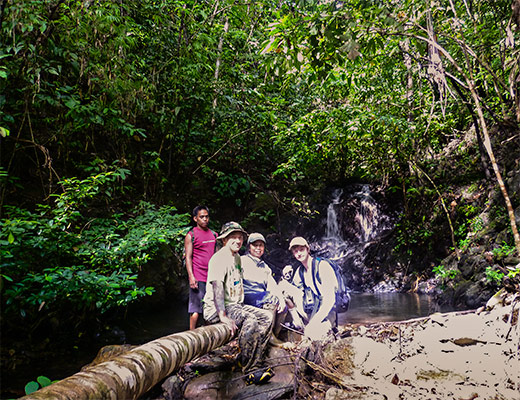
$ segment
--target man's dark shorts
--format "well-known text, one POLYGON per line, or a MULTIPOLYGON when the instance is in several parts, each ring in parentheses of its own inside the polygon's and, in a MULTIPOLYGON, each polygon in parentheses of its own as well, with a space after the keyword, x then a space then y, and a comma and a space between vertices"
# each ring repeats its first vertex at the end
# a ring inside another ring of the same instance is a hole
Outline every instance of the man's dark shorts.
POLYGON ((190 287, 189 292, 189 296, 188 313, 197 313, 202 314, 202 300, 206 292, 206 282, 202 282, 198 281, 198 290, 195 290, 190 287))

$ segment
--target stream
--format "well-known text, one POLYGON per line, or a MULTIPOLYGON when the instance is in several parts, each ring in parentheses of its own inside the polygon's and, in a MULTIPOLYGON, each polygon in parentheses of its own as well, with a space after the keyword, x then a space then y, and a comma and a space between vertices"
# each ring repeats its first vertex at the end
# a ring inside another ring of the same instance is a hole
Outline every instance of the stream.
MULTIPOLYGON (((413 293, 352 293, 350 306, 348 311, 339 315, 338 324, 359 323, 367 324, 381 322, 399 321, 428 316, 437 312, 448 312, 454 310, 448 306, 439 306, 432 296, 413 293)), ((188 329, 188 315, 183 311, 187 309, 187 305, 179 305, 150 312, 140 312, 127 319, 120 327, 126 334, 127 343, 134 344, 142 344, 157 338, 188 329)))
POLYGON ((400 321, 427 316, 437 312, 448 312, 454 310, 448 306, 439 306, 435 301, 432 296, 413 293, 352 293, 350 308, 347 312, 339 315, 338 320, 339 324, 356 323, 368 324, 381 322, 400 321))
MULTIPOLYGON (((352 293, 350 307, 347 312, 339 315, 339 324, 356 323, 363 323, 367 324, 380 322, 399 321, 427 316, 436 312, 448 312, 454 310, 446 306, 440 307, 431 296, 412 293, 397 293, 352 293)), ((176 306, 153 311, 144 312, 136 314, 126 320, 120 327, 126 334, 127 343, 134 344, 141 344, 166 335, 188 329, 188 324, 187 305, 176 306)))

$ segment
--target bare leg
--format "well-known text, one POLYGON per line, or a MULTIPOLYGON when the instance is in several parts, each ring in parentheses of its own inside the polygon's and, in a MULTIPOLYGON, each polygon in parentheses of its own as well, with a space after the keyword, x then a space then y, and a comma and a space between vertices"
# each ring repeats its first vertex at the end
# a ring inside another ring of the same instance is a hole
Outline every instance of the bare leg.
POLYGON ((297 328, 302 329, 305 325, 305 323, 300 315, 294 307, 293 309, 289 310, 293 321, 293 325, 297 328))
POLYGON ((274 320, 275 322, 273 328, 273 332, 274 336, 278 337, 279 334, 282 327, 282 325, 285 321, 288 311, 288 309, 285 309, 285 310, 280 313, 278 313, 275 309, 274 312, 274 320))
POLYGON ((190 316, 189 324, 190 326, 190 330, 194 330, 196 328, 199 314, 197 313, 192 313, 190 316))

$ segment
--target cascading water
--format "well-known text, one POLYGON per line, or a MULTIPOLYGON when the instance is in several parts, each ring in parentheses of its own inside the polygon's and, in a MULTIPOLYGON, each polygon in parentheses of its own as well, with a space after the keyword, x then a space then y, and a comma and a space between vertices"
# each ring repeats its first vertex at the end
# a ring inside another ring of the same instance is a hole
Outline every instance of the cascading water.
POLYGON ((337 239, 341 237, 339 229, 338 219, 335 208, 335 205, 339 204, 341 200, 341 196, 344 191, 340 189, 336 189, 333 193, 333 197, 331 202, 328 207, 327 212, 327 238, 332 239, 337 239))
POLYGON ((332 259, 342 266, 347 283, 352 287, 359 290, 367 290, 371 282, 367 281, 367 255, 374 246, 381 246, 384 240, 393 229, 395 224, 395 219, 390 212, 386 211, 384 203, 374 198, 374 194, 369 185, 356 185, 349 188, 335 190, 332 194, 327 210, 327 222, 324 236, 313 240, 311 246, 316 255, 332 259))
POLYGON ((355 220, 359 228, 358 231, 360 242, 368 243, 374 235, 378 235, 378 227, 380 223, 381 217, 379 210, 375 201, 370 195, 368 188, 365 185, 360 193, 356 193, 360 202, 360 206, 355 218, 355 220))

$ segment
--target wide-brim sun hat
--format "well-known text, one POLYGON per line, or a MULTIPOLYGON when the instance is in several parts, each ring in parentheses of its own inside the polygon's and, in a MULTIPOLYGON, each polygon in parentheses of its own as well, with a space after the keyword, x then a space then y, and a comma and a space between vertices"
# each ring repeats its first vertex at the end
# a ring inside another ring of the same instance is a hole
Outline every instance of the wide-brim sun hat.
POLYGON ((301 237, 294 237, 291 241, 289 245, 289 250, 290 250, 295 246, 304 246, 308 248, 310 248, 309 244, 308 243, 305 238, 301 237))
POLYGON ((223 239, 230 235, 232 233, 237 231, 242 233, 245 237, 247 237, 247 233, 241 226, 241 225, 236 222, 232 221, 226 223, 222 226, 221 230, 217 239, 223 239))
POLYGON ((265 245, 266 241, 264 237, 261 233, 255 232, 250 234, 247 243, 250 244, 260 240, 261 241, 262 241, 265 245))

